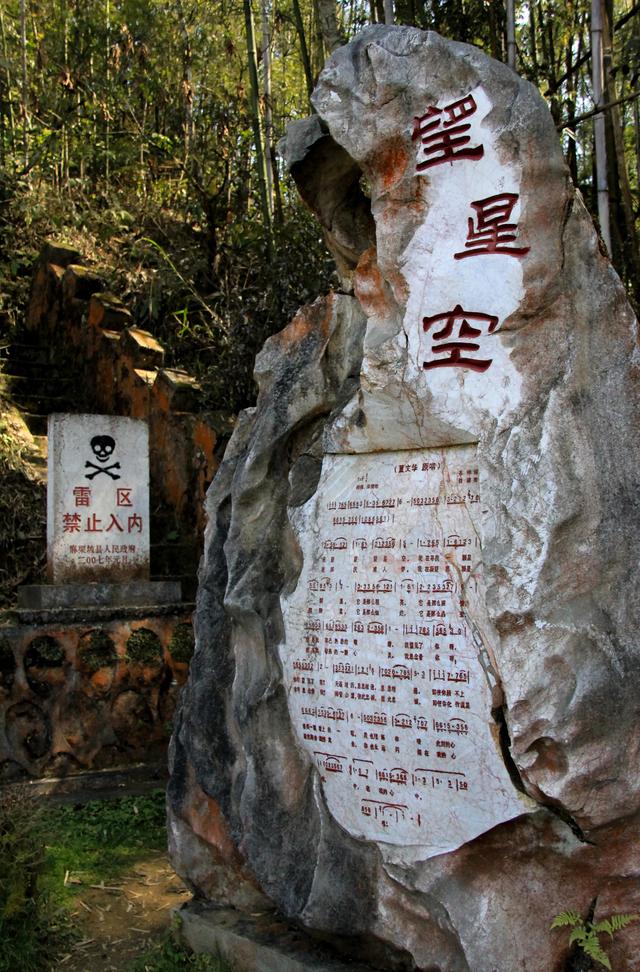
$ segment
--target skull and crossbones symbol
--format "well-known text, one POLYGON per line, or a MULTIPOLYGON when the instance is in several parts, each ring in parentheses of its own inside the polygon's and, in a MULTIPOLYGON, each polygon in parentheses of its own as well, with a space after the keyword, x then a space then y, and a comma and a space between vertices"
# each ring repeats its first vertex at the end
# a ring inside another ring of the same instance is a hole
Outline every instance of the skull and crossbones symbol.
MULTIPOLYGON (((90 441, 91 448, 98 461, 103 464, 110 459, 114 451, 116 443, 112 436, 106 435, 95 435, 90 441)), ((115 462, 108 466, 98 465, 91 461, 85 461, 85 468, 90 468, 95 471, 85 474, 85 479, 92 480, 102 472, 114 480, 121 478, 119 474, 110 471, 114 469, 120 469, 120 462, 115 462)))

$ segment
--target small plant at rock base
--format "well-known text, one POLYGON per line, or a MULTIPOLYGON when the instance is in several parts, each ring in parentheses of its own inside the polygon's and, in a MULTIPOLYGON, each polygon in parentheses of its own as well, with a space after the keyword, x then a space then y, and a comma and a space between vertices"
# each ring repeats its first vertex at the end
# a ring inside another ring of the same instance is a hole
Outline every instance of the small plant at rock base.
POLYGON ((599 936, 607 933, 612 939, 614 934, 631 924, 640 920, 640 914, 617 914, 597 922, 586 919, 576 911, 565 911, 555 917, 552 922, 551 929, 565 927, 571 927, 569 939, 569 945, 576 943, 591 959, 610 970, 612 967, 609 959, 601 944, 599 936))

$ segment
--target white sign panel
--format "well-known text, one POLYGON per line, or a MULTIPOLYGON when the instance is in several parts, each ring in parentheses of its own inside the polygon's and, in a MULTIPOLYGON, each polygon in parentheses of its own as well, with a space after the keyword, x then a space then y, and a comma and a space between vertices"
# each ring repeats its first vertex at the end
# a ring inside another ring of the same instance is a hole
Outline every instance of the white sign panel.
POLYGON ((291 516, 305 562, 295 591, 283 603, 286 638, 280 650, 292 719, 301 741, 318 768, 329 808, 336 820, 354 836, 397 845, 420 845, 426 857, 452 850, 495 825, 529 810, 531 802, 513 787, 500 750, 498 726, 492 717, 492 690, 496 682, 489 624, 486 617, 478 524, 481 502, 474 446, 443 449, 325 457, 319 488, 310 501, 291 516))
POLYGON ((149 490, 148 429, 145 422, 128 418, 97 415, 70 415, 57 414, 49 417, 48 444, 48 570, 52 583, 101 581, 114 582, 136 579, 149 579, 149 490))

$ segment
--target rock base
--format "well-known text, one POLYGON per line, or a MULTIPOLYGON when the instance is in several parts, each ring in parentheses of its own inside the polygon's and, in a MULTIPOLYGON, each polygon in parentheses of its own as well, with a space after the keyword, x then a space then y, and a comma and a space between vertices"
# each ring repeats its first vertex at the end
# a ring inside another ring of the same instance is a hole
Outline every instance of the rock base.
POLYGON ((374 967, 338 958, 286 922, 277 913, 269 912, 250 916, 230 909, 220 909, 194 901, 185 906, 177 912, 181 920, 181 935, 186 944, 197 954, 218 954, 238 972, 374 972, 374 967))

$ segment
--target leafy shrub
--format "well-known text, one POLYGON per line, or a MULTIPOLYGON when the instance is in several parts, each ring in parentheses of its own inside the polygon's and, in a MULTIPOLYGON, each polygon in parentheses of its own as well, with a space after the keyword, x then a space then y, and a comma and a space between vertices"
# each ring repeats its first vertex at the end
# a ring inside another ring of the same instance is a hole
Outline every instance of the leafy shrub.
POLYGON ((174 661, 180 663, 188 663, 191 659, 194 650, 195 638, 192 625, 189 623, 181 623, 176 626, 172 635, 169 645, 169 653, 174 661))
POLYGON ((69 936, 69 926, 63 914, 54 910, 43 882, 45 867, 45 851, 42 809, 23 787, 13 787, 10 791, 0 792, 0 972, 39 972, 53 967, 53 962, 69 936))
MULTIPOLYGON (((18 584, 43 582, 46 559, 46 487, 34 477, 33 467, 29 464, 29 454, 33 449, 29 434, 18 412, 4 397, 2 368, 4 363, 0 361, 0 493, 0 606, 4 608, 14 603, 18 584)), ((6 340, 3 323, 3 312, 0 308, 0 345, 6 340)), ((2 263, 0 259, 0 307, 2 303, 2 263)), ((0 220, 0 238, 2 229, 0 220)))
POLYGON ((50 636, 43 635, 35 638, 30 642, 25 659, 25 663, 28 667, 32 666, 41 667, 59 667, 63 664, 65 657, 64 651, 56 639, 50 636))
POLYGON ((126 647, 126 657, 127 661, 148 665, 153 664, 157 664, 162 661, 163 651, 159 637, 152 631, 144 628, 140 628, 135 631, 129 636, 126 647))
POLYGON ((89 671, 95 672, 105 667, 112 667, 117 664, 118 658, 115 646, 110 636, 102 629, 98 628, 91 632, 87 642, 81 645, 78 652, 81 661, 89 671))

